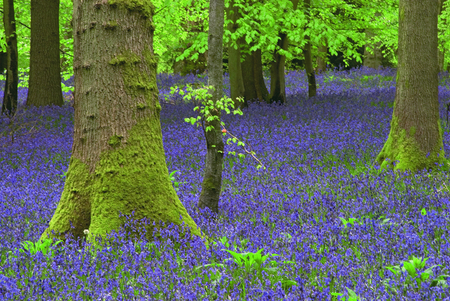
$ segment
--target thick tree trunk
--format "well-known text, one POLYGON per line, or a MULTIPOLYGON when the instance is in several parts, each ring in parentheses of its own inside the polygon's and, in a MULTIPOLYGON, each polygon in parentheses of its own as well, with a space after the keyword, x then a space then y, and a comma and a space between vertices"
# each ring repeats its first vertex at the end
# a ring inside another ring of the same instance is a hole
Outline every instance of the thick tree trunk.
MULTIPOLYGON (((108 242, 107 235, 114 230, 119 231, 126 220, 118 214, 129 215, 133 212, 139 228, 147 218, 151 223, 144 225, 148 241, 160 236, 160 223, 180 225, 183 221, 193 235, 201 236, 200 231, 180 201, 171 183, 165 159, 160 122, 160 106, 156 81, 157 64, 153 50, 153 39, 154 25, 152 19, 154 8, 148 1, 142 7, 130 9, 127 4, 114 7, 105 2, 99 2, 94 5, 92 1, 74 0, 74 75, 75 79, 74 124, 74 136, 71 157, 62 196, 48 227, 41 236, 41 240, 48 237, 66 240, 69 233, 76 239, 82 238, 84 229, 90 230, 86 240, 98 246, 97 238, 102 238, 102 242, 108 242)), ((134 240, 136 233, 128 227, 123 228, 131 234, 134 240)))
MULTIPOLYGON (((266 87, 264 80, 262 68, 261 54, 261 50, 259 49, 250 54, 246 54, 244 60, 241 64, 242 75, 244 84, 244 99, 246 103, 251 100, 255 100, 269 102, 269 93, 266 87)), ((250 48, 252 46, 251 44, 247 46, 250 48)))
POLYGON ((10 116, 14 116, 16 112, 18 104, 18 92, 17 88, 18 84, 18 57, 17 38, 15 21, 13 0, 3 0, 3 22, 5 30, 7 49, 7 61, 6 78, 2 108, 2 114, 6 114, 10 116))
MULTIPOLYGON (((381 49, 381 42, 377 42, 372 48, 373 53, 368 52, 368 45, 365 46, 363 64, 363 66, 370 68, 379 69, 382 63, 382 59, 383 57, 381 49)), ((376 35, 375 34, 375 33, 369 29, 365 30, 366 35, 366 39, 367 41, 376 35)), ((375 14, 376 18, 377 17, 381 15, 381 13, 377 12, 375 14)))
MULTIPOLYGON (((221 113, 220 109, 211 112, 213 116, 218 117, 218 120, 208 121, 204 115, 204 131, 207 147, 207 151, 205 163, 205 170, 198 207, 203 208, 207 207, 214 213, 218 214, 218 205, 221 188, 224 145, 222 138, 221 126, 220 121, 221 113), (208 131, 208 127, 213 127, 209 130, 208 131)), ((223 53, 223 36, 224 14, 224 0, 210 0, 209 17, 208 50, 208 59, 207 63, 208 69, 208 86, 213 86, 216 90, 208 92, 212 95, 214 104, 223 97, 223 67, 222 63, 223 53)))
POLYGON ((31 0, 31 37, 30 60, 29 83, 28 94, 26 104, 28 106, 41 106, 56 105, 61 106, 64 104, 61 87, 61 73, 59 47, 60 38, 59 35, 59 5, 60 1, 36 0, 31 0))
MULTIPOLYGON (((309 35, 304 37, 307 42, 305 46, 304 52, 305 62, 305 67, 308 80, 308 97, 310 98, 316 96, 316 91, 317 89, 315 77, 315 74, 312 63, 311 44, 309 35)), ((310 9, 310 0, 304 0, 305 11, 306 10, 310 9)), ((310 19, 310 15, 307 11, 306 15, 307 15, 307 19, 310 19)))
POLYGON ((390 131, 389 136, 383 148, 375 160, 381 165, 381 169, 388 167, 396 170, 409 170, 416 173, 425 169, 437 169, 435 163, 444 164, 442 168, 447 169, 447 163, 443 146, 442 131, 439 117, 438 86, 437 29, 437 21, 438 9, 435 1, 431 0, 414 1, 406 0, 399 0, 399 38, 397 80, 396 93, 390 131), (399 161, 395 167, 393 161, 399 161))
POLYGON ((262 49, 257 49, 252 53, 253 59, 253 73, 255 77, 255 89, 257 97, 259 101, 263 101, 267 103, 269 102, 270 96, 269 92, 265 84, 263 73, 261 50, 262 49))
MULTIPOLYGON (((254 67, 253 68, 254 62, 254 56, 251 54, 244 54, 244 60, 241 64, 241 68, 244 87, 244 100, 247 102, 251 100, 255 100, 257 97, 255 80, 254 67)), ((245 42, 243 38, 240 38, 239 41, 241 44, 241 50, 242 46, 245 42)))
MULTIPOLYGON (((244 102, 237 101, 238 97, 245 97, 245 92, 240 59, 240 46, 237 42, 237 49, 234 48, 234 43, 230 42, 228 46, 228 67, 230 82, 230 90, 231 98, 234 102, 235 108, 240 107, 240 108, 249 107, 247 102, 244 98, 244 102)), ((226 12, 227 12, 227 19, 233 21, 233 24, 228 24, 227 27, 228 30, 233 33, 238 29, 238 25, 236 21, 241 18, 239 12, 238 7, 234 5, 234 1, 232 0, 229 7, 226 12)))
MULTIPOLYGON (((439 72, 443 72, 444 70, 445 48, 444 51, 440 51, 438 48, 438 64, 439 72)), ((438 15, 441 15, 443 10, 443 6, 446 0, 438 0, 438 15)))

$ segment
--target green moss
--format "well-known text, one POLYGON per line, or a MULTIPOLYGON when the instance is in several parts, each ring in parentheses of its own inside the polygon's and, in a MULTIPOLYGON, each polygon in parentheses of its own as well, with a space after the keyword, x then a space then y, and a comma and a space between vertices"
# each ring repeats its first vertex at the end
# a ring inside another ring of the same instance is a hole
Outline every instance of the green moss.
MULTIPOLYGON (((171 183, 168 170, 166 165, 159 120, 154 118, 144 118, 131 128, 126 144, 117 145, 113 148, 102 152, 92 175, 88 170, 88 166, 80 160, 72 157, 62 197, 60 202, 49 226, 40 238, 45 238, 53 230, 65 234, 70 228, 69 217, 73 217, 81 228, 89 230, 88 241, 97 245, 94 238, 101 237, 103 242, 112 230, 118 230, 125 222, 125 217, 119 217, 119 211, 126 215, 130 215, 135 210, 135 220, 141 220, 145 217, 156 225, 146 225, 147 239, 151 240, 160 235, 155 231, 158 227, 159 221, 181 225, 180 216, 193 235, 201 236, 200 231, 180 201, 171 183), (81 215, 76 213, 80 210, 79 203, 91 208, 93 212, 85 210, 81 215)), ((109 140, 116 142, 120 140, 116 135, 109 140)))
POLYGON ((110 30, 115 29, 118 25, 118 23, 114 20, 110 21, 109 21, 104 25, 105 29, 110 30))
POLYGON ((409 135, 412 137, 415 135, 416 129, 414 126, 411 126, 409 130, 409 135))
POLYGON ((391 123, 391 128, 388 139, 384 145, 382 150, 377 157, 376 160, 381 166, 380 171, 389 168, 395 171, 405 170, 409 170, 413 172, 421 171, 425 168, 430 169, 435 169, 436 167, 435 163, 444 164, 444 169, 446 168, 447 164, 443 147, 442 132, 439 119, 438 124, 440 139, 436 143, 431 154, 427 157, 425 153, 420 148, 414 137, 416 129, 412 126, 409 130, 410 135, 407 134, 405 129, 400 129, 398 125, 398 119, 394 113, 393 115, 391 123), (399 161, 394 168, 394 163, 397 159, 399 161))
POLYGON ((139 69, 136 65, 142 62, 142 59, 136 54, 129 51, 125 51, 119 55, 114 56, 108 63, 117 67, 123 74, 125 86, 125 92, 135 98, 143 96, 147 103, 136 106, 139 110, 143 110, 146 108, 155 108, 159 119, 159 115, 161 108, 158 97, 158 89, 156 83, 156 75, 157 61, 155 57, 152 53, 149 48, 148 48, 143 51, 143 58, 145 62, 149 66, 152 71, 150 74, 143 72, 139 72, 139 69), (155 100, 151 104, 150 100, 155 100))
POLYGON ((114 8, 117 7, 126 9, 132 12, 133 11, 140 11, 146 20, 146 26, 152 30, 153 32, 155 28, 154 24, 151 20, 152 15, 153 17, 155 7, 154 6, 151 2, 150 0, 110 0, 109 5, 114 8))
POLYGON ((114 148, 118 146, 119 144, 120 146, 121 139, 124 137, 122 136, 113 135, 108 142, 109 145, 114 148))

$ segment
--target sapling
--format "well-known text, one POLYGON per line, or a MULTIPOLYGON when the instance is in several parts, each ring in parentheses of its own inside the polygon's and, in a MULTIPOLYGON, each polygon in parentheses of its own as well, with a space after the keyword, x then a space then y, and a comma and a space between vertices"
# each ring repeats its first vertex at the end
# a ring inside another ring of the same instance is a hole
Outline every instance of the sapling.
MULTIPOLYGON (((194 89, 187 83, 186 87, 187 93, 183 98, 186 100, 190 100, 194 97, 200 100, 202 105, 199 109, 199 105, 193 109, 195 111, 199 110, 200 116, 188 118, 184 118, 186 122, 190 122, 193 126, 197 122, 197 128, 200 124, 204 130, 207 131, 213 130, 213 126, 208 126, 205 130, 204 124, 205 118, 206 116, 206 121, 212 121, 220 118, 217 116, 213 116, 209 113, 212 111, 225 110, 227 114, 230 114, 229 106, 234 109, 234 103, 232 99, 227 97, 224 97, 214 103, 211 99, 212 95, 207 93, 209 89, 215 90, 214 86, 207 86, 198 89, 194 89)), ((265 170, 266 168, 255 156, 255 151, 248 151, 245 147, 245 143, 241 141, 224 128, 225 123, 221 121, 223 137, 228 134, 233 137, 227 139, 227 144, 230 145, 230 139, 234 142, 238 141, 238 145, 243 146, 245 152, 251 155, 260 165, 257 166, 258 171, 262 166, 265 170)), ((238 114, 243 115, 243 113, 239 108, 233 111, 234 115, 238 114)), ((175 93, 178 87, 171 87, 171 94, 175 93)), ((184 91, 179 88, 179 94, 184 95, 184 91)), ((239 153, 239 157, 245 157, 245 154, 239 153)), ((243 97, 238 97, 238 101, 243 101, 243 97)), ((235 152, 230 152, 230 154, 235 155, 235 152)), ((215 145, 211 146, 215 148, 215 145)))

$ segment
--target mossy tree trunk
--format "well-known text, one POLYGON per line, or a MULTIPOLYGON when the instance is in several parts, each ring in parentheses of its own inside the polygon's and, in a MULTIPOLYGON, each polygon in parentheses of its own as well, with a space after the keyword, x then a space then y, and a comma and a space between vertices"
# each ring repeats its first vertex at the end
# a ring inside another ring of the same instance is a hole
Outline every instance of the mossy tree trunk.
MULTIPOLYGON (((219 118, 212 121, 207 121, 204 115, 204 134, 206 139, 207 151, 205 162, 205 171, 202 185, 202 189, 199 200, 198 207, 203 209, 207 207, 214 213, 218 214, 218 205, 222 182, 222 167, 224 151, 224 144, 222 136, 220 120, 221 114, 221 110, 212 110, 211 115, 219 118), (207 130, 208 126, 212 129, 207 130)), ((223 54, 223 36, 224 14, 224 0, 210 0, 209 15, 208 50, 208 59, 207 63, 208 71, 208 86, 214 86, 214 91, 207 92, 212 95, 214 104, 223 97, 223 66, 222 62, 223 54)))
POLYGON ((6 114, 12 116, 14 116, 16 112, 18 104, 18 92, 17 88, 18 84, 18 56, 17 39, 13 0, 3 0, 3 23, 5 30, 7 49, 7 57, 6 80, 4 90, 4 94, 2 106, 2 114, 6 114))
MULTIPOLYGON (((439 72, 445 71, 444 70, 444 66, 445 52, 445 48, 444 51, 440 51, 438 48, 438 62, 439 72)), ((441 15, 443 10, 444 2, 445 4, 446 0, 438 0, 438 15, 441 15)))
MULTIPOLYGON (((306 44, 304 50, 305 64, 305 68, 308 80, 308 97, 310 98, 316 96, 317 87, 315 77, 315 73, 313 68, 312 59, 310 36, 305 36, 306 44)), ((310 14, 308 11, 310 8, 310 0, 304 0, 304 8, 305 6, 307 20, 310 20, 310 14)))
MULTIPOLYGON (((248 106, 247 102, 244 98, 244 102, 238 102, 237 99, 239 97, 244 97, 245 92, 240 59, 241 58, 240 51, 240 44, 236 41, 236 50, 234 43, 230 42, 228 46, 228 66, 230 82, 230 90, 231 98, 234 102, 235 108, 239 107, 242 108, 248 106)), ((238 28, 237 20, 241 18, 238 7, 234 5, 234 1, 232 0, 229 7, 226 9, 226 13, 227 19, 234 22, 227 25, 227 29, 232 33, 236 32, 238 28)))
POLYGON ((435 1, 431 0, 414 1, 406 0, 399 0, 399 32, 398 63, 395 100, 389 136, 383 148, 376 159, 382 170, 387 167, 397 170, 409 170, 413 172, 438 168, 436 164, 443 164, 443 169, 447 169, 447 164, 443 147, 442 132, 439 116, 438 89, 437 22, 438 8, 435 1), (394 161, 399 161, 394 167, 394 161))
MULTIPOLYGON (((102 238, 102 243, 110 241, 107 236, 114 230, 119 231, 126 221, 125 215, 133 214, 139 226, 146 218, 150 223, 141 230, 146 230, 146 238, 151 240, 159 236, 159 222, 178 225, 184 222, 193 235, 200 236, 200 231, 177 196, 170 180, 163 147, 160 120, 160 106, 156 81, 157 62, 153 50, 153 39, 154 25, 152 19, 154 8, 150 1, 140 5, 128 0, 110 1, 74 0, 74 75, 75 79, 74 124, 74 136, 71 157, 62 196, 48 227, 41 236, 41 240, 48 237, 66 241, 70 232, 76 240, 82 238, 84 229, 90 231, 86 240, 96 246, 100 244, 97 238, 102 238)), ((123 227, 127 232, 131 228, 123 227)))
POLYGON ((59 50, 59 44, 60 40, 59 33, 59 5, 60 1, 36 0, 31 0, 31 37, 30 60, 29 85, 26 106, 32 106, 63 105, 63 101, 61 85, 61 64, 59 50))

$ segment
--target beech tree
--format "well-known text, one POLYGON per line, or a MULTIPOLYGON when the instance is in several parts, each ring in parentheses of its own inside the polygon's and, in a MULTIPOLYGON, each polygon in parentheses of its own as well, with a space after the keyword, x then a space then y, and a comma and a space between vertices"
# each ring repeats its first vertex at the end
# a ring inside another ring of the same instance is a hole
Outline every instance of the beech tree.
POLYGON ((48 227, 41 236, 40 241, 47 238, 65 241, 70 232, 75 239, 84 238, 84 230, 89 230, 87 241, 97 245, 97 238, 104 238, 113 230, 118 230, 125 222, 125 217, 134 211, 134 217, 139 223, 145 218, 151 222, 145 226, 148 240, 158 236, 159 221, 169 224, 180 225, 183 221, 193 235, 200 236, 200 231, 177 196, 170 180, 163 147, 160 120, 160 106, 156 81, 157 62, 153 50, 153 34, 155 26, 152 19, 154 8, 149 1, 138 5, 128 2, 111 3, 88 0, 74 0, 73 20, 74 28, 74 74, 75 78, 74 131, 72 153, 61 198, 48 227))
MULTIPOLYGON (((233 43, 231 40, 228 45, 228 65, 230 85, 230 95, 235 104, 239 104, 240 109, 248 106, 247 100, 244 98, 244 102, 240 102, 236 99, 239 97, 244 97, 245 91, 244 86, 243 76, 240 58, 241 60, 240 43, 233 43)), ((241 18, 238 7, 234 5, 234 1, 231 0, 228 7, 226 9, 226 18, 228 22, 227 29, 233 34, 235 33, 238 27, 237 20, 241 18)))
POLYGON ((18 84, 18 54, 17 43, 16 24, 14 12, 14 0, 5 0, 3 3, 3 8, 4 12, 3 17, 3 24, 5 29, 7 57, 6 80, 4 90, 4 94, 2 106, 2 114, 6 113, 7 115, 11 116, 15 115, 18 104, 18 92, 17 88, 18 84))
POLYGON ((31 106, 63 105, 63 100, 61 86, 61 71, 59 45, 60 41, 59 28, 59 7, 60 1, 35 0, 31 0, 31 37, 30 60, 29 84, 26 105, 31 106))
MULTIPOLYGON (((207 147, 207 152, 205 162, 205 171, 202 183, 202 189, 199 200, 198 207, 203 208, 208 207, 213 213, 218 213, 218 203, 221 190, 222 180, 222 168, 224 149, 224 144, 222 137, 220 118, 221 114, 221 110, 213 110, 210 115, 219 117, 211 121, 205 120, 204 131, 207 147), (209 125, 214 129, 207 131, 205 130, 209 125)), ((207 62, 208 72, 208 86, 213 86, 215 90, 207 92, 212 95, 214 104, 223 97, 223 67, 222 63, 223 51, 224 2, 224 0, 210 0, 209 15, 208 49, 208 58, 207 62)))
POLYGON ((418 1, 400 0, 399 5, 398 56, 398 62, 395 100, 389 136, 376 160, 381 165, 381 169, 390 168, 396 170, 409 170, 416 172, 425 169, 436 169, 438 164, 444 164, 443 168, 447 170, 447 163, 443 147, 442 132, 439 114, 438 91, 438 37, 437 32, 438 6, 434 0, 424 0, 418 1))
MULTIPOLYGON (((315 79, 315 74, 312 62, 311 43, 311 39, 309 36, 305 36, 306 43, 304 51, 305 61, 305 68, 308 79, 308 97, 310 98, 316 96, 316 91, 317 87, 315 79)), ((307 23, 310 23, 311 20, 309 10, 310 12, 310 0, 304 0, 304 5, 306 12, 307 19, 307 23)))

